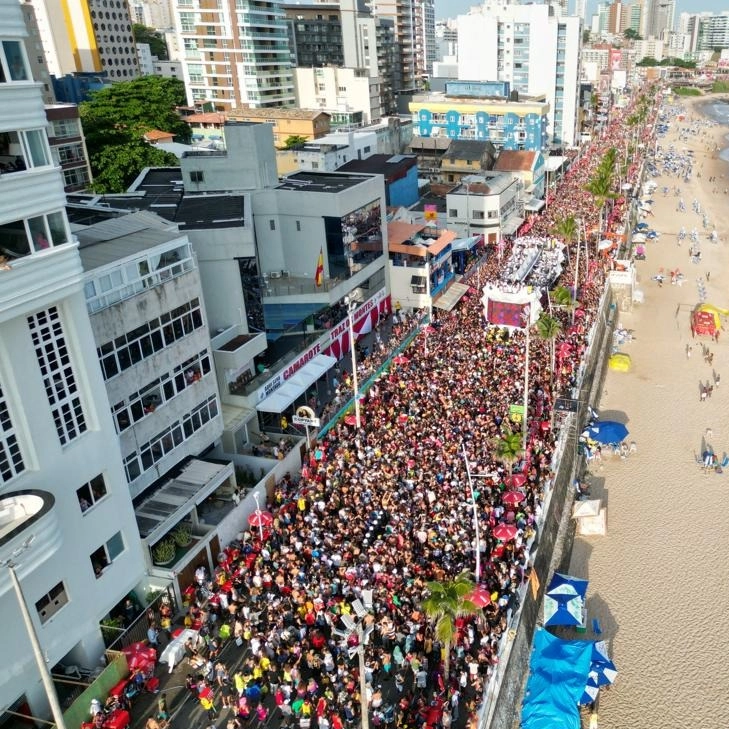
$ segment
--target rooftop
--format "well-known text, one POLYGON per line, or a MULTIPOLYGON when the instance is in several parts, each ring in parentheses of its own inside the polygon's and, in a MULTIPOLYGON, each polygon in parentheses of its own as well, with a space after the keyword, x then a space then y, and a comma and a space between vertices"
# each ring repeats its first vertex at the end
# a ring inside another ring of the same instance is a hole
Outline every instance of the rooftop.
POLYGON ((517 181, 511 174, 503 172, 499 172, 491 175, 471 175, 463 178, 459 186, 447 194, 478 195, 499 195, 517 181))
POLYGON ((497 150, 491 141, 471 140, 452 140, 443 157, 452 160, 463 160, 480 161, 486 155, 496 158, 497 150))
POLYGON ((276 188, 282 190, 300 190, 310 192, 337 193, 361 183, 371 178, 371 175, 360 174, 304 172, 295 173, 284 178, 276 188))
POLYGON ((220 193, 194 194, 186 194, 182 199, 177 209, 174 220, 180 224, 180 230, 243 227, 245 220, 245 203, 246 195, 242 193, 236 194, 221 192, 220 193))
POLYGON ((283 108, 271 107, 262 109, 254 108, 240 108, 231 110, 228 114, 228 120, 233 121, 237 119, 259 119, 263 120, 280 118, 313 120, 318 118, 323 115, 329 117, 328 113, 318 110, 294 108, 283 108))
POLYGON ((521 150, 502 150, 497 159, 493 169, 496 171, 530 171, 533 167, 538 156, 538 152, 521 150))
POLYGON ((79 252, 84 270, 89 271, 138 254, 158 245, 180 238, 180 233, 171 227, 169 222, 154 214, 146 211, 141 211, 110 219, 88 226, 73 225, 72 229, 79 241, 79 252))
POLYGON ((406 174, 409 169, 417 165, 417 161, 415 155, 401 155, 375 154, 363 159, 356 159, 346 163, 338 168, 339 171, 352 172, 358 172, 374 174, 383 174, 386 179, 390 178, 394 175, 398 179, 406 174))

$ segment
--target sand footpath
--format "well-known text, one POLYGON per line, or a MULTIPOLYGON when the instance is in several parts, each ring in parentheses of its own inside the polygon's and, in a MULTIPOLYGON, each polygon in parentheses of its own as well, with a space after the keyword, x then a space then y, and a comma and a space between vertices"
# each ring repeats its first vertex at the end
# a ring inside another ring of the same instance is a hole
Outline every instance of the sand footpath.
MULTIPOLYGON (((680 142, 677 129, 690 123, 673 121, 668 137, 659 140, 660 146, 695 150, 695 173, 689 184, 674 177, 658 177, 653 216, 646 221, 662 233, 660 240, 647 243, 647 261, 636 262, 645 302, 618 316, 621 326, 634 330, 635 340, 621 348, 633 358, 631 373, 609 372, 599 407, 601 418, 625 421, 638 451, 624 460, 612 456, 591 464, 593 496, 603 498, 608 510, 608 535, 575 539, 570 574, 588 578, 588 625, 597 617, 619 672, 616 684, 600 696, 599 723, 600 729, 726 728, 729 703, 729 585, 727 507, 729 500, 729 467, 723 475, 704 472, 695 461, 705 435, 717 454, 729 451, 729 331, 724 332, 718 344, 707 338, 691 340, 689 313, 699 301, 699 286, 705 281, 708 302, 729 308, 729 197, 722 191, 729 186, 729 166, 705 148, 726 147, 727 127, 706 128, 706 133, 680 142), (698 266, 690 262, 688 238, 679 247, 676 238, 681 227, 700 230, 702 261, 698 266), (694 198, 699 201, 719 233, 721 243, 712 245, 702 229, 702 217, 691 211, 694 198), (650 276, 679 268, 685 276, 684 285, 657 284, 650 276), (706 402, 700 402, 700 382, 713 381, 714 371, 724 378, 706 402), (678 197, 661 193, 662 186, 679 187, 688 212, 676 212, 678 197), (702 342, 714 353, 713 368, 702 358, 702 342), (687 357, 686 344, 692 344, 691 358, 687 357)), ((688 116, 698 117, 704 99, 682 101, 688 116)))

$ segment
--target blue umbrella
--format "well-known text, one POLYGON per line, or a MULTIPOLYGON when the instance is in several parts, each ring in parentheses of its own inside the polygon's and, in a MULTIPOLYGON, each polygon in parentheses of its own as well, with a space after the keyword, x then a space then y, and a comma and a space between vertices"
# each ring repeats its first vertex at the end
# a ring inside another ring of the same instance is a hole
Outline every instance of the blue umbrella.
POLYGON ((544 626, 562 625, 583 626, 584 602, 588 581, 559 573, 555 573, 545 593, 544 602, 544 626))
POLYGON ((617 670, 614 664, 607 654, 607 646, 605 641, 598 641, 593 646, 590 669, 591 669, 590 675, 595 674, 595 683, 599 686, 611 685, 614 682, 617 675, 617 670))
POLYGON ((641 222, 636 225, 636 229, 640 231, 640 230, 644 230, 649 228, 648 224, 644 222, 641 222))
POLYGON ((620 443, 628 436, 629 432, 627 428, 624 424, 613 421, 602 421, 590 426, 587 434, 590 439, 602 444, 607 444, 620 443))
POLYGON ((595 671, 591 670, 588 675, 586 685, 582 696, 578 703, 581 705, 588 705, 594 702, 598 695, 600 687, 597 682, 597 674, 595 671))

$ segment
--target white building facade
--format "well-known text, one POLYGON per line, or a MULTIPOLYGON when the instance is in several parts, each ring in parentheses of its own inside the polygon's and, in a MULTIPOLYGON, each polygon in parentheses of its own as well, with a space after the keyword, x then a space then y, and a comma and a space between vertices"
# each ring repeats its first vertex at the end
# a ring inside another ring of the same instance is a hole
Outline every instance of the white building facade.
POLYGON ((294 71, 296 106, 305 109, 319 109, 332 114, 363 111, 363 122, 367 124, 379 121, 382 116, 379 79, 369 75, 368 69, 348 68, 340 68, 328 66, 321 68, 309 68, 297 67, 294 71))
POLYGON ((502 2, 491 2, 472 9, 470 14, 458 17, 458 79, 466 81, 509 81, 512 91, 531 96, 545 95, 550 107, 549 116, 549 130, 555 146, 573 146, 576 142, 577 114, 580 71, 581 19, 575 16, 557 16, 549 5, 513 5, 502 2))
MULTIPOLYGON (((3 171, 0 204, 0 449, 0 562, 12 557, 36 631, 50 667, 61 661, 93 667, 104 648, 98 622, 143 578, 144 563, 116 436, 85 304, 81 261, 64 212, 65 196, 59 168, 53 165, 46 133, 46 120, 39 85, 31 80, 23 42, 24 31, 21 10, 16 0, 0 0, 0 67, 0 129, 6 141, 5 156, 21 157, 25 167, 3 171), (26 552, 15 552, 32 537, 36 538, 26 552), (36 495, 18 493, 33 490, 36 495)), ((3 569, 0 585, 0 613, 3 617, 3 648, 9 658, 0 686, 0 706, 12 708, 26 702, 35 716, 48 716, 47 703, 11 582, 3 569)))

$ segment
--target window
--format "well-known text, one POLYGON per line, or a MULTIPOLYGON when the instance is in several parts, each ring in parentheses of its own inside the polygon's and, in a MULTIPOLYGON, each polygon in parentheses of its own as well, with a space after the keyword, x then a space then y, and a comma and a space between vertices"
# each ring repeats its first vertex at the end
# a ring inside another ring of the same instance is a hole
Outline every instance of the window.
POLYGON ((68 597, 66 593, 64 582, 59 582, 45 595, 35 603, 35 606, 42 624, 44 624, 64 606, 68 603, 68 597))
POLYGON ((190 170, 190 176, 191 182, 196 183, 200 183, 204 182, 204 172, 197 170, 190 170))
POLYGON ((80 162, 84 160, 82 145, 79 143, 74 143, 61 146, 58 147, 57 152, 58 150, 59 159, 62 164, 76 162, 80 162))
POLYGON ((172 372, 167 373, 149 383, 126 399, 114 405, 112 411, 117 431, 121 433, 149 414, 155 412, 157 408, 171 400, 178 394, 204 377, 211 371, 211 362, 209 353, 207 349, 199 354, 177 365, 172 372))
POLYGON ((269 219, 269 226, 271 231, 275 231, 276 229, 276 227, 275 220, 271 219, 270 221, 269 219))
POLYGON ((189 302, 166 313, 102 345, 97 351, 104 375, 107 380, 138 363, 203 326, 203 322, 199 299, 195 298, 189 302))
POLYGON ((131 482, 152 467, 211 420, 218 415, 219 409, 216 395, 212 395, 197 406, 180 421, 177 421, 140 446, 138 451, 130 454, 124 460, 125 469, 128 481, 131 482))
POLYGON ((8 173, 24 171, 31 168, 47 166, 51 164, 50 153, 46 135, 44 130, 37 129, 25 131, 8 131, 0 134, 0 154, 4 159, 3 173, 8 173))
POLYGON ((111 565, 116 558, 124 552, 124 542, 121 532, 117 532, 103 545, 90 555, 90 559, 94 573, 97 578, 101 577, 107 567, 111 565))
POLYGON ((449 217, 453 218, 458 217, 458 210, 456 209, 449 209, 448 216, 449 217))
POLYGON ((0 82, 13 81, 26 81, 30 79, 21 42, 19 41, 6 40, 1 42, 0 63, 0 82))
POLYGON ((300 232, 301 230, 301 222, 298 220, 296 220, 295 223, 297 232, 300 232))
POLYGON ((86 187, 89 182, 89 176, 86 167, 80 167, 63 171, 64 185, 66 187, 86 187))
POLYGON ((79 488, 76 492, 80 508, 83 514, 84 513, 107 495, 107 490, 104 479, 102 474, 100 474, 79 488))
POLYGON ((0 386, 0 483, 4 483, 25 470, 24 464, 17 437, 9 412, 8 406, 0 386))
POLYGON ((61 444, 66 445, 87 430, 80 394, 64 334, 60 313, 57 307, 53 306, 27 318, 48 401, 61 444))
POLYGON ((480 210, 474 210, 472 214, 472 219, 477 220, 482 220, 485 218, 484 211, 480 210))

